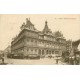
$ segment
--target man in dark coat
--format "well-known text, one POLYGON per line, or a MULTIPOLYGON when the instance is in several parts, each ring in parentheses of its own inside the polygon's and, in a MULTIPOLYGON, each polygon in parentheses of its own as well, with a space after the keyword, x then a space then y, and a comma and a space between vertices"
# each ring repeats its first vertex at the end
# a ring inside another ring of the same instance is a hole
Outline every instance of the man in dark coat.
POLYGON ((2 64, 4 64, 4 57, 2 57, 2 64))

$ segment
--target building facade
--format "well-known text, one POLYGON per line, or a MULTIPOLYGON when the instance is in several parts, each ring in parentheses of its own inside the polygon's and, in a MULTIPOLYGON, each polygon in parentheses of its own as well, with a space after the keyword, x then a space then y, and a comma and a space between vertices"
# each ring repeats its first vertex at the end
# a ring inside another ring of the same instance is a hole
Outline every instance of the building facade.
POLYGON ((29 54, 37 54, 41 56, 52 55, 57 54, 61 55, 63 51, 64 52, 66 49, 66 40, 63 36, 63 34, 59 31, 54 32, 54 33, 50 30, 48 26, 48 22, 46 21, 45 20, 45 25, 43 30, 42 31, 38 31, 34 26, 30 20, 31 19, 26 19, 26 23, 23 23, 21 27, 21 31, 18 36, 15 37, 13 41, 12 39, 11 46, 11 50, 12 54, 23 54, 25 56, 29 54))
POLYGON ((67 40, 66 43, 66 51, 70 53, 71 53, 72 47, 72 40, 67 40))

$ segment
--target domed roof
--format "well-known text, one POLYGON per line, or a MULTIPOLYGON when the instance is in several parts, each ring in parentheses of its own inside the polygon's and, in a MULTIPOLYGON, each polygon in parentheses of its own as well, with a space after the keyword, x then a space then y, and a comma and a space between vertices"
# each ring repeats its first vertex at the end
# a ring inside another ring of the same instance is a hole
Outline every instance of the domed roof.
POLYGON ((63 36, 63 35, 60 31, 56 31, 55 33, 55 37, 62 38, 63 36))
POLYGON ((42 32, 42 33, 47 34, 52 34, 52 31, 48 28, 47 21, 45 21, 45 26, 42 32))

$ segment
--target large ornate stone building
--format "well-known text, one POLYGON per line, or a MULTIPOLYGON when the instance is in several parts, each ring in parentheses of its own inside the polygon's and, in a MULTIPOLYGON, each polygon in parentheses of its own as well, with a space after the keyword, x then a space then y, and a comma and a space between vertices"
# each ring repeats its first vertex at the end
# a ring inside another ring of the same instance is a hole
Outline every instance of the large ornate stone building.
POLYGON ((62 52, 64 52, 66 49, 66 40, 63 36, 63 34, 59 31, 54 32, 54 33, 50 30, 48 26, 48 22, 46 21, 45 20, 45 25, 43 30, 42 31, 38 31, 34 26, 35 25, 31 23, 30 19, 26 19, 26 23, 23 23, 21 27, 21 31, 18 36, 17 35, 15 39, 14 37, 14 39, 11 43, 11 52, 14 54, 23 54, 25 56, 29 54, 39 54, 40 56, 45 55, 49 55, 60 54, 61 56, 62 52))

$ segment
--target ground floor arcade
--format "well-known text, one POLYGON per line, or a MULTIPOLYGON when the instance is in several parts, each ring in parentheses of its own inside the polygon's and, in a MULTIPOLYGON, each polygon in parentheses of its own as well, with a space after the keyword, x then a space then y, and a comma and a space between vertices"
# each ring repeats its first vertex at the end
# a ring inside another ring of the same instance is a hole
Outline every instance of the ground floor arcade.
POLYGON ((37 54, 41 56, 42 55, 46 56, 47 55, 58 55, 56 54, 61 55, 62 55, 62 50, 58 49, 45 48, 35 47, 23 47, 25 48, 18 49, 14 51, 11 52, 14 54, 24 54, 25 56, 29 54, 37 54))

